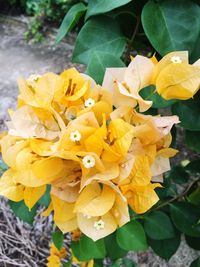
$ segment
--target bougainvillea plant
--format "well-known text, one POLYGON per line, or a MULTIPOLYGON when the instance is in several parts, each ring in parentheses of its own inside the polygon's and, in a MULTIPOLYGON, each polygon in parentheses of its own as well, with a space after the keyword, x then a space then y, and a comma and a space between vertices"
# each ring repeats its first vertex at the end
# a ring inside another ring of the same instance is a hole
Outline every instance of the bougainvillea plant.
MULTIPOLYGON (((87 4, 83 2, 75 4, 65 16, 57 37, 57 43, 78 23, 80 29, 74 49, 73 61, 87 65, 86 74, 82 74, 74 69, 68 69, 59 75, 52 73, 31 76, 26 80, 20 79, 19 86, 18 106, 16 111, 9 110, 8 132, 2 134, 1 149, 3 160, 9 167, 0 180, 0 194, 10 199, 9 204, 17 216, 29 223, 33 222, 38 206, 44 206, 44 211, 41 216, 53 215, 55 224, 53 228, 52 241, 47 266, 70 266, 74 263, 80 266, 95 267, 103 266, 103 260, 106 256, 112 260, 112 266, 134 266, 133 262, 124 257, 128 251, 144 251, 150 246, 156 254, 168 261, 179 247, 182 235, 190 247, 200 250, 200 187, 199 183, 200 167, 199 155, 200 151, 200 49, 199 45, 200 27, 200 9, 198 1, 182 0, 177 1, 167 0, 134 1, 128 0, 90 0, 87 4), (65 250, 63 241, 65 233, 70 233, 71 239, 70 252, 65 250), (170 169, 169 158, 176 156, 181 158, 174 161, 170 169), (194 151, 185 153, 185 147, 194 151), (180 144, 180 138, 184 144, 180 144)), ((190 266, 198 266, 200 259, 196 259, 190 266)))

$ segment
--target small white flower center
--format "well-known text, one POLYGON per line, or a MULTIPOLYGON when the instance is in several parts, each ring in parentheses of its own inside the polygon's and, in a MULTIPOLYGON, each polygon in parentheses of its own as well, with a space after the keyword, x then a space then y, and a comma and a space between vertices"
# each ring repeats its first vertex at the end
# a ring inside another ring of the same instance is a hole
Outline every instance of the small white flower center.
POLYGON ((74 142, 82 140, 81 139, 81 133, 77 130, 75 131, 70 133, 70 140, 74 142))
POLYGON ((172 63, 178 64, 182 63, 182 59, 178 56, 172 56, 174 57, 170 57, 172 58, 170 59, 172 63))
POLYGON ((97 231, 98 230, 104 229, 105 225, 105 223, 101 218, 99 221, 95 221, 94 223, 94 227, 97 231))
POLYGON ((90 107, 94 106, 95 102, 94 99, 90 98, 88 98, 85 102, 85 104, 84 102, 85 107, 90 107))
POLYGON ((87 168, 91 168, 95 166, 95 158, 93 156, 89 155, 88 155, 84 157, 82 161, 84 166, 87 168))

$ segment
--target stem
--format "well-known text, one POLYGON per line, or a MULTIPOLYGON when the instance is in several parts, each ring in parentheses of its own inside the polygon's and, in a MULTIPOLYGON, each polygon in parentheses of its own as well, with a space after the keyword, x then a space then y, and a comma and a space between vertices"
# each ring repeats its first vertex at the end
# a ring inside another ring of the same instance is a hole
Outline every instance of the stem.
POLYGON ((140 16, 137 16, 136 19, 136 25, 131 38, 129 41, 126 52, 125 57, 125 61, 128 63, 130 60, 130 54, 134 39, 135 39, 137 32, 139 28, 140 22, 140 16))
POLYGON ((199 179, 200 178, 196 179, 189 184, 189 185, 180 195, 176 196, 173 198, 167 201, 156 207, 151 210, 152 211, 157 210, 173 202, 174 201, 184 197, 185 196, 186 196, 189 191, 192 187, 199 179))

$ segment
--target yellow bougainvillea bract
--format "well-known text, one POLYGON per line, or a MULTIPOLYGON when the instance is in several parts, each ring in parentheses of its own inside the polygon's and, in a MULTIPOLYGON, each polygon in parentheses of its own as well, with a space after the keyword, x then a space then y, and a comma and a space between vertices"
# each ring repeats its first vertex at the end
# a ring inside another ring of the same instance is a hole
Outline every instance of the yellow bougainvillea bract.
POLYGON ((9 110, 11 120, 7 122, 8 132, 1 136, 1 152, 4 161, 9 167, 0 180, 0 194, 14 201, 24 201, 28 208, 32 208, 45 192, 47 185, 51 185, 51 202, 49 208, 42 214, 46 216, 52 212, 56 226, 64 233, 73 231, 77 229, 95 241, 110 234, 130 220, 129 207, 136 213, 143 213, 150 209, 159 199, 154 189, 162 186, 163 174, 170 169, 169 158, 174 156, 178 151, 169 147, 172 139, 170 132, 173 125, 180 122, 177 116, 169 116, 165 117, 140 114, 135 110, 145 111, 152 106, 152 102, 143 100, 139 94, 142 88, 151 84, 156 84, 158 93, 167 99, 175 98, 184 99, 192 97, 199 88, 199 81, 194 74, 199 72, 199 65, 188 65, 186 52, 173 52, 163 58, 160 62, 140 56, 135 57, 127 68, 114 68, 106 70, 103 85, 97 85, 91 77, 80 73, 74 68, 66 70, 59 75, 52 73, 47 73, 43 75, 32 75, 26 80, 20 79, 19 87, 18 107, 16 111, 9 110))

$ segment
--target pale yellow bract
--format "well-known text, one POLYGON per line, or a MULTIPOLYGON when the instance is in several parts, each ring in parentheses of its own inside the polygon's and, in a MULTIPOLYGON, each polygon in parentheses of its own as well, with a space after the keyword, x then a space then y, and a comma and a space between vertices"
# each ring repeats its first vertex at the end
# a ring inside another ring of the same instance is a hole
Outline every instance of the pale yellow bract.
MULTIPOLYGON (((7 122, 8 132, 1 135, 1 149, 3 160, 9 167, 0 180, 0 194, 16 202, 23 200, 30 210, 45 192, 47 185, 51 185, 51 202, 48 208, 42 215, 47 216, 53 211, 55 225, 64 233, 79 230, 95 241, 110 234, 120 227, 130 221, 129 206, 136 213, 143 213, 150 209, 159 199, 154 189, 160 187, 163 180, 163 173, 170 169, 169 158, 177 153, 176 149, 169 148, 171 141, 170 131, 172 126, 180 121, 176 116, 167 117, 144 115, 136 112, 133 108, 138 106, 140 111, 144 111, 151 107, 152 102, 143 100, 138 93, 142 88, 151 84, 153 79, 156 83, 158 92, 170 99, 169 92, 165 90, 165 81, 181 90, 189 85, 189 91, 195 92, 198 84, 198 79, 192 82, 194 88, 190 88, 190 83, 184 75, 185 81, 178 85, 178 73, 175 81, 166 81, 165 74, 174 72, 174 68, 181 68, 185 75, 190 79, 198 72, 198 64, 190 67, 184 52, 176 52, 174 56, 183 57, 183 62, 175 65, 169 60, 165 58, 159 62, 155 60, 140 56, 135 57, 127 68, 117 68, 107 69, 104 80, 103 86, 97 85, 91 77, 81 74, 73 68, 65 71, 59 75, 52 73, 31 77, 27 80, 21 79, 19 83, 18 109, 10 112, 11 121, 7 122)), ((53 255, 56 249, 52 247, 48 266, 58 266, 60 259, 53 255)), ((86 266, 93 266, 93 261, 90 261, 86 266)))

